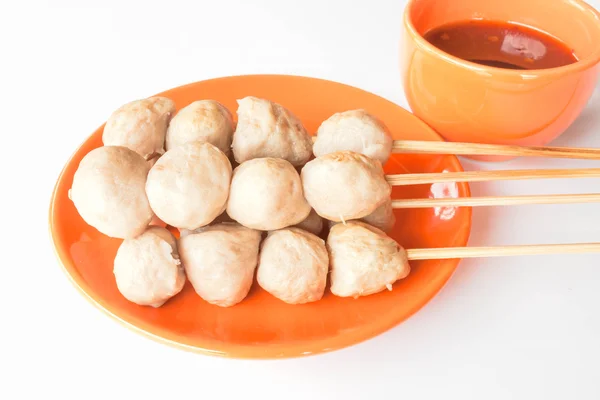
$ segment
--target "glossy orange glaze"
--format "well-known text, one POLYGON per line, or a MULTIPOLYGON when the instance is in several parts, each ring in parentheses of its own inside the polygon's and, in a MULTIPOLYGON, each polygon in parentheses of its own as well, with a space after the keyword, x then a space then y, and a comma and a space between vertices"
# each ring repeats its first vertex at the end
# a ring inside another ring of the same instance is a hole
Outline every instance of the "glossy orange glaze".
MULTIPOLYGON (((564 132, 579 115, 593 92, 598 76, 600 57, 600 13, 579 0, 411 0, 405 10, 403 22, 403 39, 401 49, 401 70, 405 92, 412 111, 449 141, 527 145, 546 145, 564 132), (512 70, 476 64, 441 51, 422 37, 427 32, 442 25, 471 19, 504 21, 533 27, 559 39, 572 49, 579 62, 548 69, 512 70)), ((500 160, 506 158, 490 157, 473 157, 482 160, 500 160)))
MULTIPOLYGON (((107 238, 83 222, 68 197, 73 175, 82 157, 92 149, 101 145, 102 126, 85 141, 68 162, 57 183, 50 208, 50 229, 58 257, 70 279, 92 303, 126 325, 161 342, 204 353, 243 358, 271 358, 300 356, 334 350, 360 342, 383 332, 406 319, 430 300, 448 280, 458 264, 458 260, 414 262, 412 272, 408 278, 394 285, 393 290, 355 300, 335 297, 328 290, 321 301, 304 305, 288 305, 266 293, 255 284, 248 297, 232 308, 221 308, 207 303, 197 296, 188 282, 182 292, 158 309, 131 304, 118 292, 112 272, 112 263, 121 240, 107 238)), ((384 120, 396 139, 441 140, 434 132, 414 116, 398 106, 379 97, 352 87, 328 81, 302 77, 269 75, 228 77, 200 82, 166 91, 162 95, 172 98, 179 109, 198 99, 216 99, 236 114, 236 99, 249 95, 263 97, 280 103, 296 113, 310 132, 315 132, 321 122, 336 112, 362 107, 384 120)), ((398 220, 392 236, 408 248, 420 247, 461 246, 467 244, 471 223, 471 209, 441 208, 442 209, 396 210, 398 220)), ((385 167, 387 173, 463 171, 456 157, 451 156, 419 155, 394 155, 385 167)), ((394 198, 469 196, 468 185, 451 183, 399 188, 394 188, 394 198)))

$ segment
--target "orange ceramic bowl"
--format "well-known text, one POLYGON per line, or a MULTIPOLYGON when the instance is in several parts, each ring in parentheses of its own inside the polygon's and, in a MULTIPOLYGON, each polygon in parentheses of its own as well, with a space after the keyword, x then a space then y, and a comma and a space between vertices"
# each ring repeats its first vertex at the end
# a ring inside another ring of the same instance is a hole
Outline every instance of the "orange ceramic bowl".
MULTIPOLYGON (((546 145, 565 131, 581 112, 593 92, 598 76, 598 64, 600 60, 600 14, 584 2, 575 0, 411 0, 406 7, 403 20, 403 39, 401 49, 401 69, 405 94, 413 112, 449 141, 525 145, 546 145), (573 49, 579 61, 567 66, 542 70, 512 70, 483 66, 454 57, 436 48, 422 37, 426 32, 443 24, 471 19, 510 21, 537 28, 560 39, 573 49)), ((479 159, 500 160, 488 157, 479 159)))
MULTIPOLYGON (((157 309, 135 305, 127 301, 117 290, 112 270, 113 262, 120 240, 108 238, 84 223, 67 196, 74 174, 84 154, 101 145, 102 126, 88 138, 67 163, 58 180, 52 198, 50 212, 50 230, 58 258, 70 280, 93 304, 126 326, 157 340, 181 348, 208 354, 241 358, 276 358, 308 355, 337 349, 357 343, 381 333, 401 322, 417 311, 437 293, 451 276, 459 261, 453 260, 413 262, 410 277, 395 284, 393 290, 357 299, 335 297, 328 290, 322 300, 306 305, 288 305, 268 294, 255 283, 248 297, 237 305, 226 309, 208 304, 199 297, 188 282, 182 292, 157 309)), ((160 93, 174 100, 178 109, 198 99, 214 99, 220 101, 235 114, 237 99, 250 95, 271 99, 291 109, 303 122, 310 132, 315 132, 321 122, 336 112, 362 107, 379 117, 388 125, 396 139, 440 140, 439 136, 413 115, 396 105, 372 94, 348 86, 328 81, 301 77, 272 76, 237 76, 199 82, 160 93)), ((471 208, 444 208, 397 210, 398 223, 390 235, 408 248, 467 245, 471 224, 471 208)), ((388 173, 462 171, 459 161, 454 156, 420 155, 394 155, 385 167, 388 173)), ((467 184, 444 183, 394 189, 394 198, 451 197, 470 196, 467 184)))

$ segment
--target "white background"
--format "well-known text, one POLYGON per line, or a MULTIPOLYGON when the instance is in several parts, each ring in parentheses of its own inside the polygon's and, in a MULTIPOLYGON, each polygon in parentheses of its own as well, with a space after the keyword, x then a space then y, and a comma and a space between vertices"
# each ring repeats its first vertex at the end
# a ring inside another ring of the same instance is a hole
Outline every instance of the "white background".
MULTIPOLYGON (((288 73, 331 79, 366 89, 407 107, 401 87, 397 61, 403 0, 335 1, 316 0, 188 1, 71 1, 59 0, 4 3, 0 15, 0 99, 2 144, 0 196, 3 208, 0 337, 0 399, 43 398, 56 394, 62 399, 135 399, 220 398, 226 394, 273 399, 364 399, 369 398, 444 399, 600 399, 600 255, 529 257, 464 261, 443 292, 407 322, 368 342, 326 355, 283 361, 240 361, 200 356, 161 345, 130 332, 95 309, 76 292, 56 264, 47 230, 47 213, 51 190, 62 166, 77 146, 122 103, 193 81, 234 74, 259 73, 288 73)), ((475 209, 471 245, 487 245, 600 241, 600 204, 475 209)), ((599 192, 600 180, 473 184, 474 195, 599 192)), ((596 91, 585 113, 555 145, 600 147, 600 89, 596 91)), ((491 166, 465 162, 465 168, 508 168, 600 166, 592 162, 523 159, 491 166)))

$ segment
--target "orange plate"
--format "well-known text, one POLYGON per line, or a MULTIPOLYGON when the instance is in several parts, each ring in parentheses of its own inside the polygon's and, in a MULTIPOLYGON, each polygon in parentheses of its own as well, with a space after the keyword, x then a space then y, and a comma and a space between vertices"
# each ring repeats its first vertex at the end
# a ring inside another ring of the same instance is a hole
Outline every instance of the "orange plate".
MULTIPOLYGON (((182 292, 158 309, 139 306, 129 302, 118 292, 112 272, 113 262, 120 240, 108 238, 84 223, 67 196, 73 176, 82 157, 92 149, 101 146, 102 126, 85 142, 70 159, 59 177, 52 199, 50 211, 50 228, 57 254, 67 274, 75 285, 93 304, 128 327, 163 343, 202 353, 241 358, 277 358, 301 356, 339 349, 366 340, 387 330, 409 317, 429 301, 445 284, 457 266, 459 260, 413 262, 410 276, 395 284, 393 290, 357 299, 335 297, 328 290, 321 301, 305 305, 288 305, 270 295, 255 284, 247 298, 239 304, 230 308, 221 308, 207 303, 197 296, 188 282, 182 292)), ((391 130, 395 139, 441 140, 437 134, 409 112, 387 100, 361 90, 334 82, 304 77, 272 75, 252 75, 228 77, 199 82, 169 90, 160 94, 175 100, 178 109, 198 99, 214 99, 221 102, 236 114, 236 99, 249 95, 266 98, 288 107, 303 121, 309 132, 315 132, 320 123, 334 113, 361 107, 381 118, 391 130)), ((391 236, 407 248, 467 245, 471 224, 471 209, 445 207, 432 209, 396 210, 398 221, 391 236)), ((460 171, 464 170, 455 156, 420 155, 394 155, 386 166, 386 173, 460 171)), ((397 188, 393 191, 393 198, 470 196, 468 185, 450 183, 397 188)))

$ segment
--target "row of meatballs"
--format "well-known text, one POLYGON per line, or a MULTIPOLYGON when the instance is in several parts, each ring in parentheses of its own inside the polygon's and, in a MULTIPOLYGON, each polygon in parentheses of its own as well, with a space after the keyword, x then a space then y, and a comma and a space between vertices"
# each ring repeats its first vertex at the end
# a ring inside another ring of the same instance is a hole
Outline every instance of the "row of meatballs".
POLYGON ((391 148, 391 136, 382 123, 362 110, 335 114, 320 126, 313 149, 312 139, 300 122, 290 111, 268 100, 248 97, 239 101, 237 127, 225 106, 211 100, 197 101, 182 109, 171 119, 175 109, 172 100, 159 97, 130 102, 113 113, 104 128, 103 147, 93 150, 83 158, 75 175, 69 195, 83 220, 105 235, 124 239, 115 259, 114 271, 119 289, 124 296, 137 304, 159 306, 182 289, 187 275, 198 294, 208 302, 231 307, 248 294, 257 265, 259 285, 282 300, 294 304, 316 301, 322 297, 328 272, 331 265, 331 290, 335 295, 356 297, 381 291, 408 274, 409 269, 404 250, 375 225, 387 231, 395 223, 390 197, 391 189, 384 176, 381 162, 388 159, 391 148), (331 228, 326 244, 318 235, 323 227, 323 217, 331 226, 340 221, 345 223, 331 228), (179 242, 165 229, 155 225, 168 224, 180 230, 179 242), (261 245, 261 231, 270 232, 261 245))
POLYGON ((232 306, 242 301, 248 294, 256 275, 258 284, 273 296, 289 304, 303 304, 320 300, 325 292, 329 272, 331 294, 342 297, 356 297, 370 295, 386 289, 392 290, 393 283, 409 274, 410 268, 405 251, 381 230, 360 221, 352 221, 345 224, 337 224, 332 227, 325 241, 318 236, 303 229, 292 227, 269 232, 263 240, 263 232, 228 222, 207 226, 177 239, 165 227, 153 226, 136 238, 124 240, 115 257, 114 272, 118 289, 128 300, 137 304, 159 307, 181 291, 187 278, 199 296, 209 303, 223 307, 232 306))

